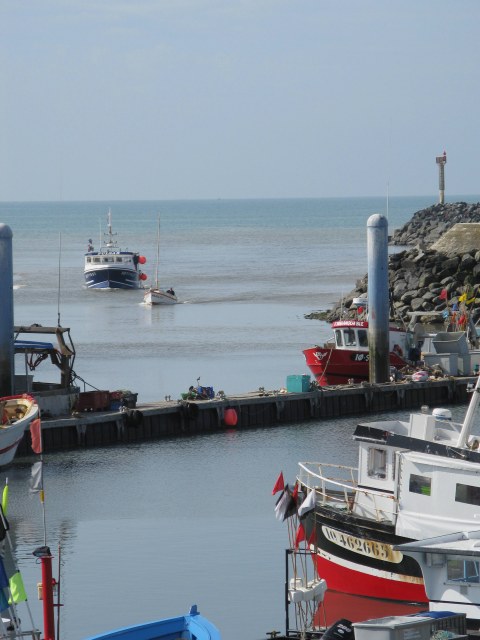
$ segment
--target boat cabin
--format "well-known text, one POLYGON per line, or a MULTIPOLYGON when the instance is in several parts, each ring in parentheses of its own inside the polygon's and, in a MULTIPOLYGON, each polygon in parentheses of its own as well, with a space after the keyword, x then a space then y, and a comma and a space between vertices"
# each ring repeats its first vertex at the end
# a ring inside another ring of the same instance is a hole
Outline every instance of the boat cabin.
MULTIPOLYGON (((336 349, 359 351, 363 351, 368 352, 369 347, 368 342, 368 322, 360 320, 341 320, 332 322, 334 345, 336 349)), ((410 347, 409 337, 406 331, 394 325, 390 325, 389 332, 389 351, 394 352, 401 357, 407 354, 410 347)))
POLYGON ((479 438, 470 435, 465 447, 458 446, 462 425, 451 421, 448 410, 436 410, 431 414, 411 414, 409 421, 382 421, 358 425, 354 435, 359 444, 358 488, 352 510, 359 516, 379 519, 394 524, 398 535, 416 539, 448 533, 454 528, 473 526, 480 521, 480 467, 479 438))

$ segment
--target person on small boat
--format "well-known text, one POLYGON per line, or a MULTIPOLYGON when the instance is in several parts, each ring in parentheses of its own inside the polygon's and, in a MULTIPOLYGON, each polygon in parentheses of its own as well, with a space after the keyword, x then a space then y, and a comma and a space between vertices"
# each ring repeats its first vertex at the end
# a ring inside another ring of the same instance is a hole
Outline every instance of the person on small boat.
POLYGON ((87 252, 91 252, 94 251, 94 247, 92 243, 92 239, 89 239, 88 242, 87 248, 87 252))
POLYGON ((167 288, 167 293, 173 296, 175 296, 175 293, 172 287, 171 286, 168 290, 167 288))

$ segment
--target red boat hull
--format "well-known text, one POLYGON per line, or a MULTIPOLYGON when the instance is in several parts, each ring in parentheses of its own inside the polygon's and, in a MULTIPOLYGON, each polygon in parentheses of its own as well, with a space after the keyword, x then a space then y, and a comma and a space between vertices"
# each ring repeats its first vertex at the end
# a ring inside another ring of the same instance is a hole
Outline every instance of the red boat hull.
MULTIPOLYGON (((318 384, 322 386, 341 384, 347 384, 352 381, 358 383, 369 380, 369 354, 368 350, 348 350, 315 346, 303 351, 307 365, 315 377, 318 384)), ((400 357, 395 353, 391 351, 390 356, 390 365, 399 368, 403 367, 406 363, 404 359, 400 357)))

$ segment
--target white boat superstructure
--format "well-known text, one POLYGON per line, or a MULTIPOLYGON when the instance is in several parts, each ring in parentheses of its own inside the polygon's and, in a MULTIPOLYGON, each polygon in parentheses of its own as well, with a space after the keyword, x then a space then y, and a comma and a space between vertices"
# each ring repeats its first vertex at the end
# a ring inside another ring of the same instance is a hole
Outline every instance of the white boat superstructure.
POLYGON ((339 591, 351 588, 352 575, 365 574, 361 587, 365 596, 422 601, 425 597, 419 567, 406 560, 392 545, 478 528, 480 521, 480 436, 473 435, 474 417, 479 402, 480 382, 478 377, 464 422, 455 424, 448 409, 437 409, 430 413, 412 414, 408 420, 388 420, 359 424, 353 433, 359 449, 358 468, 334 464, 305 462, 299 465, 298 483, 305 495, 315 492, 315 507, 307 517, 307 535, 315 534, 318 574, 325 578, 330 588, 339 591))

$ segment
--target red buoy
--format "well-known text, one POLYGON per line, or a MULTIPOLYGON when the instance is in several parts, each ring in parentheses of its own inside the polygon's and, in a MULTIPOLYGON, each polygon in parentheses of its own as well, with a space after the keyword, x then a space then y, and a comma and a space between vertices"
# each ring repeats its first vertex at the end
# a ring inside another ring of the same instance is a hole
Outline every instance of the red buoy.
POLYGON ((140 264, 145 264, 147 262, 146 257, 142 256, 139 256, 139 260, 138 260, 140 264))
POLYGON ((227 408, 224 412, 224 424, 227 426, 236 426, 238 421, 238 416, 236 410, 232 408, 227 408))
POLYGON ((139 276, 140 280, 144 281, 147 280, 147 275, 145 273, 141 273, 139 276))

